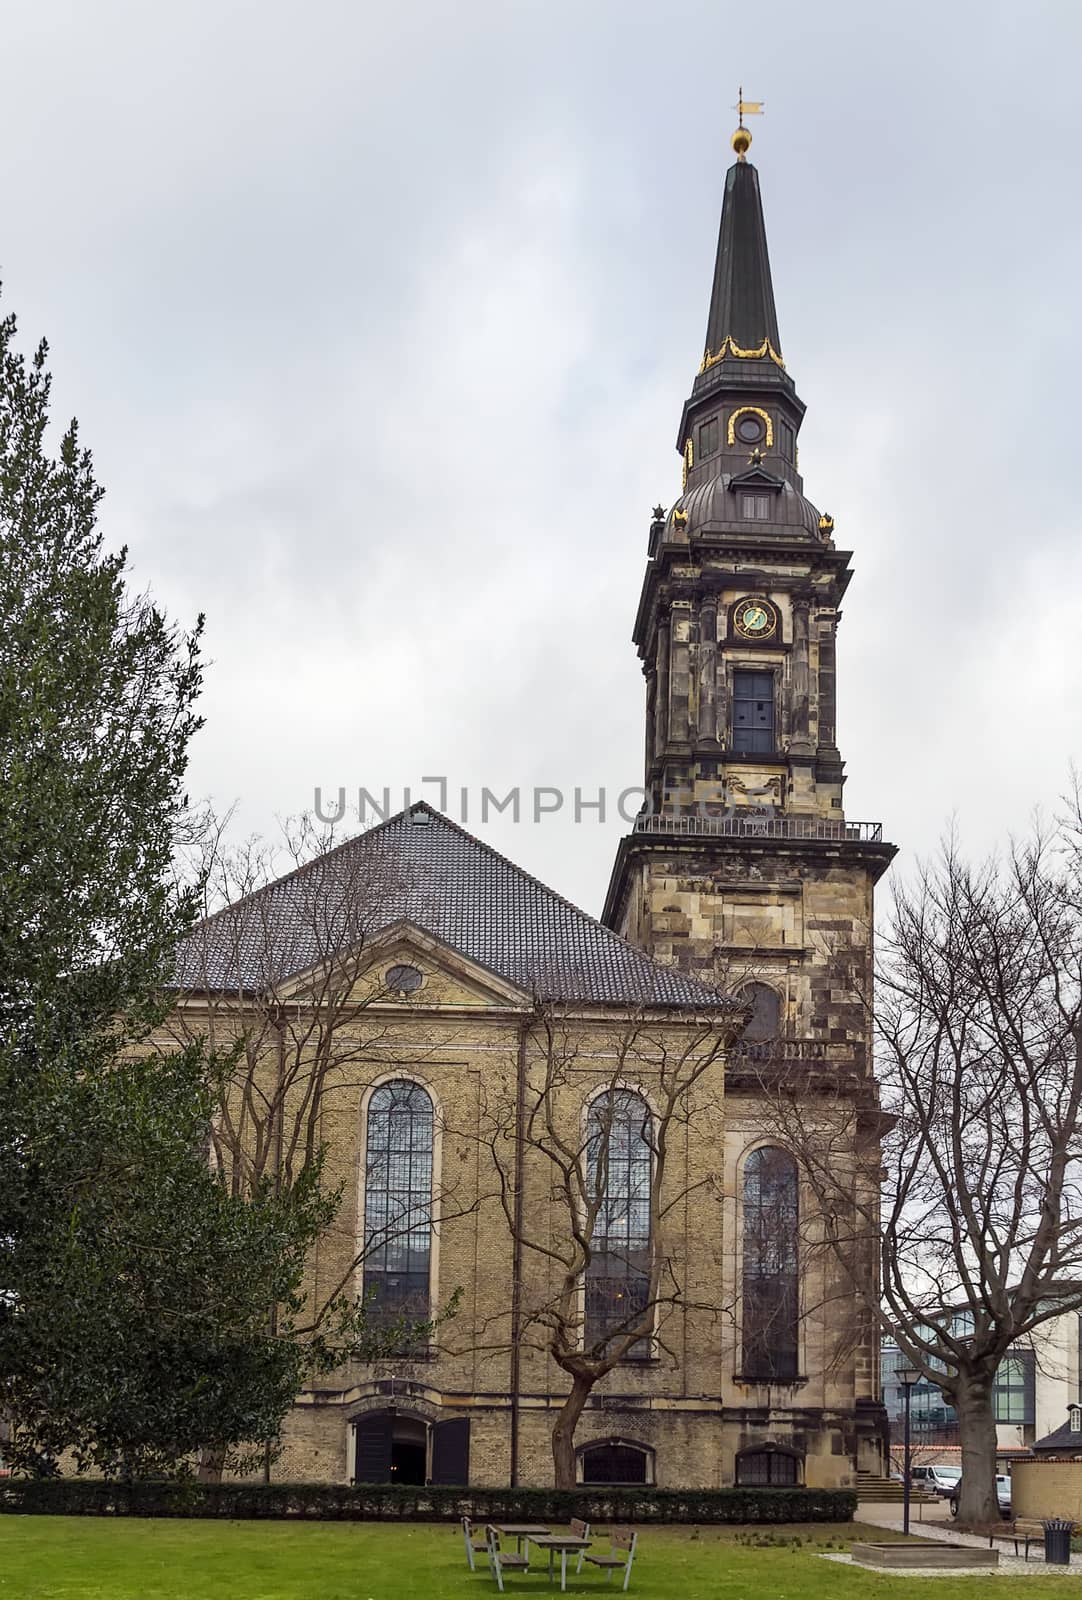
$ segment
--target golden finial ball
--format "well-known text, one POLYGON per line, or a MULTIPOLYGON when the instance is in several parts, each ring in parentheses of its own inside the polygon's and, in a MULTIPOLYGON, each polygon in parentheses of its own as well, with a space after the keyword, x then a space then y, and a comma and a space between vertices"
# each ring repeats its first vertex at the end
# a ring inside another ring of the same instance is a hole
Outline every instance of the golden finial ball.
POLYGON ((749 131, 743 127, 739 127, 732 135, 731 144, 739 159, 743 159, 752 142, 752 137, 749 131))

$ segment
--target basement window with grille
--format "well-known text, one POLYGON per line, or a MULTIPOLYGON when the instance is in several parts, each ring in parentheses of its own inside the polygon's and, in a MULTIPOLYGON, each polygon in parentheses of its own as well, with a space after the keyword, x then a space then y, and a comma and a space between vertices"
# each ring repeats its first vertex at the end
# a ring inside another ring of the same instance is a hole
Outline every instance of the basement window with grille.
POLYGON ((613 1439, 581 1447, 579 1451, 581 1482, 587 1485, 644 1485, 653 1482, 653 1459, 648 1450, 632 1442, 613 1439))
POLYGON ((768 1446, 763 1449, 753 1449, 740 1452, 736 1460, 736 1482, 738 1486, 761 1487, 787 1487, 799 1484, 801 1473, 800 1457, 787 1451, 768 1446))

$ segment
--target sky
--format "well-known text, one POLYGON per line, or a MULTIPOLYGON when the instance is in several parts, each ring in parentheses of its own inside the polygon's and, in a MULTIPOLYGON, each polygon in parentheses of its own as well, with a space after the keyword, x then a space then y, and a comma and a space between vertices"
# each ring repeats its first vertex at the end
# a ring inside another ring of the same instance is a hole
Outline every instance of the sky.
POLYGON ((49 337, 57 416, 77 415, 107 492, 101 516, 109 544, 128 544, 133 576, 182 623, 206 612, 206 725, 192 748, 191 792, 235 811, 237 837, 312 808, 316 788, 441 798, 427 777, 446 777, 450 811, 515 860, 597 915, 621 833, 615 797, 641 781, 643 682, 630 634, 644 567, 650 508, 679 495, 675 432, 700 356, 737 87, 766 105, 754 128, 783 351, 808 411, 800 441, 805 490, 855 557, 839 638, 839 730, 850 819, 882 821, 904 869, 932 850, 950 818, 977 851, 1054 807, 1080 746, 1082 559, 1077 380, 1082 341, 1082 101, 1076 93, 1082 7, 1058 3, 733 3, 461 0, 458 4, 185 0, 185 5, 7 0, 0 124, 0 272, 26 348, 49 337), (524 818, 479 818, 481 789, 523 792, 524 818), (561 812, 530 821, 535 786, 566 794, 561 812), (574 788, 609 807, 574 819, 574 788))

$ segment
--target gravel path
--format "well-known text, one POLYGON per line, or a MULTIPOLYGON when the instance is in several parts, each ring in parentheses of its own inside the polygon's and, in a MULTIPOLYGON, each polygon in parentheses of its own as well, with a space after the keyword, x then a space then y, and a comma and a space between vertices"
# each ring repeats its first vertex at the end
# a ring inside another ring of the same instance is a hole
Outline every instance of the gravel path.
MULTIPOLYGON (((1069 1567, 1046 1565, 1042 1548, 1031 1544, 1028 1562, 1022 1556, 1014 1557, 1011 1546, 1003 1542, 996 1542, 1001 1557, 997 1568, 952 1568, 873 1569, 879 1571, 890 1571, 892 1575, 908 1575, 924 1577, 977 1575, 991 1577, 1054 1576, 1082 1578, 1082 1557, 1074 1556, 1069 1567)), ((941 1512, 939 1505, 923 1508, 930 1514, 920 1520, 912 1513, 910 1521, 910 1534, 954 1545, 988 1549, 987 1537, 959 1532, 946 1519, 949 1515, 944 1501, 941 1512)), ((858 1507, 857 1520, 862 1523, 900 1534, 904 1523, 897 1504, 862 1504, 858 1507)), ((824 1558, 854 1564, 852 1556, 827 1554, 824 1558)))

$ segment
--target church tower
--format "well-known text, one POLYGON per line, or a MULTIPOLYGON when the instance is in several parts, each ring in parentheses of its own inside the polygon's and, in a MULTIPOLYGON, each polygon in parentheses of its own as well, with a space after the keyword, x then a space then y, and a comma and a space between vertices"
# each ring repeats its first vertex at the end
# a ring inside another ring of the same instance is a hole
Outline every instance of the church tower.
MULTIPOLYGON (((677 444, 683 463, 683 493, 667 514, 659 506, 650 525, 646 571, 633 633, 646 679, 645 805, 617 853, 603 917, 606 924, 662 961, 748 1000, 751 1023, 726 1063, 724 1108, 724 1175, 716 1231, 702 1240, 727 1261, 735 1324, 720 1337, 719 1418, 739 1483, 750 1468, 795 1471, 786 1450, 805 1461, 806 1481, 851 1483, 883 1471, 885 1416, 878 1398, 878 1330, 821 1249, 824 1225, 778 1130, 777 1084, 818 1111, 833 1091, 856 1105, 861 1139, 878 1137, 871 1022, 873 893, 895 852, 878 824, 847 819, 836 716, 836 634, 851 573, 849 551, 837 547, 833 520, 805 497, 796 446, 805 409, 782 357, 757 171, 746 159, 750 137, 742 126, 732 140, 738 157, 727 173, 703 358, 680 419, 677 444)), ((876 1273, 871 1259, 853 1269, 876 1273)))
POLYGON ((870 1073, 869 992, 873 887, 895 853, 878 824, 847 820, 843 805, 844 770, 836 728, 836 633, 850 576, 850 552, 836 547, 833 518, 816 510, 804 494, 796 446, 805 409, 782 357, 757 170, 745 157, 751 137, 742 126, 732 140, 738 157, 727 173, 703 358, 680 420, 676 445, 683 459, 683 494, 666 515, 659 506, 650 525, 647 567, 633 633, 647 683, 645 807, 617 852, 603 920, 657 958, 730 989, 746 980, 757 1011, 749 1032, 761 1048, 870 1073))

